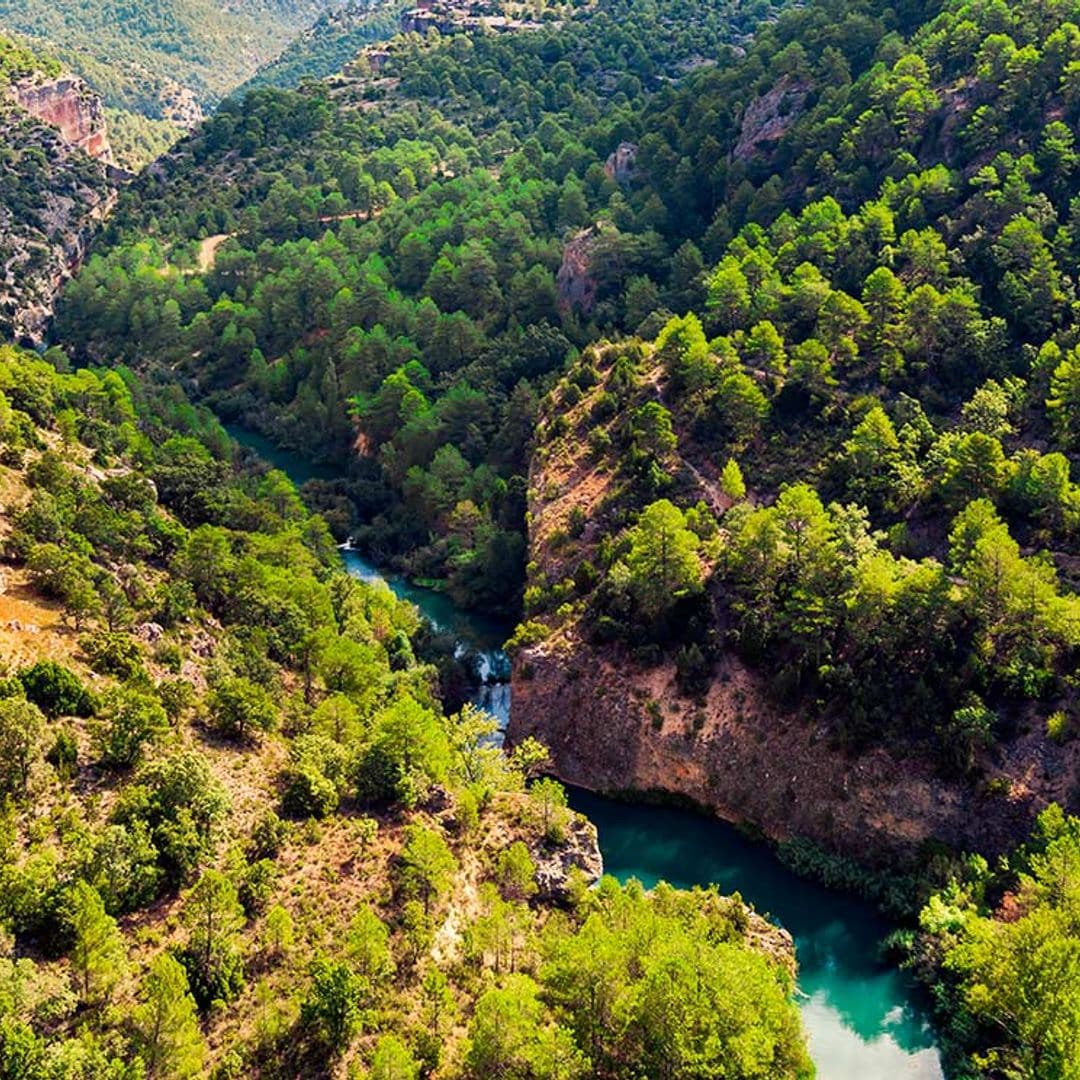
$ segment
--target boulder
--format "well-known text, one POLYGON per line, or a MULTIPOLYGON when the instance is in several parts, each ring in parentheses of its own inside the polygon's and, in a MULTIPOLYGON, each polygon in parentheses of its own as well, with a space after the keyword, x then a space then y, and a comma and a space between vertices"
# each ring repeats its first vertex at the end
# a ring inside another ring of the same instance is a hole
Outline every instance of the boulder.
POLYGON ((636 177, 636 157, 638 148, 636 144, 623 141, 609 156, 605 164, 604 170, 607 177, 622 186, 629 185, 636 177))
POLYGON ((575 814, 566 829, 564 839, 557 847, 541 843, 530 852, 536 866, 536 879, 538 887, 537 899, 542 902, 565 904, 571 899, 570 878, 575 869, 581 872, 589 884, 595 884, 603 874, 603 863, 595 825, 583 816, 575 814))

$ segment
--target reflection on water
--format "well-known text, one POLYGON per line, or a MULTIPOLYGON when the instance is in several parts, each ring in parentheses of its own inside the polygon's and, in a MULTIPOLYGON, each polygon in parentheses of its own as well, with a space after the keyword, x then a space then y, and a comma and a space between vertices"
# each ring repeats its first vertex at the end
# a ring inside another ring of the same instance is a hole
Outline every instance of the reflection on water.
POLYGON ((620 803, 575 790, 570 802, 597 824, 606 871, 623 880, 634 876, 650 887, 662 878, 676 886, 717 883, 723 892, 737 892, 792 933, 797 947, 802 1013, 820 1080, 940 1080, 944 1077, 932 1030, 909 978, 878 960, 877 943, 891 928, 868 904, 809 883, 788 871, 764 845, 753 843, 726 824, 685 811, 620 803))
MULTIPOLYGON (((679 810, 618 803, 581 791, 571 792, 571 803, 597 824, 606 871, 623 880, 634 876, 650 887, 662 878, 677 886, 717 883, 724 892, 737 892, 792 933, 797 947, 802 1014, 819 1080, 944 1080, 934 1036, 909 978, 877 961, 877 944, 890 928, 868 904, 809 883, 786 870, 766 847, 752 842, 724 823, 679 810)), ((508 677, 510 661, 500 647, 512 628, 503 621, 458 611, 444 594, 413 585, 399 576, 382 574, 356 552, 345 549, 342 556, 349 571, 366 580, 385 579, 395 594, 416 604, 438 630, 457 636, 462 651, 477 651, 482 676, 508 677)), ((329 479, 336 475, 275 447, 263 437, 244 429, 229 427, 229 433, 300 484, 310 479, 329 479)), ((509 684, 480 686, 474 700, 497 717, 502 728, 508 723, 511 705, 509 684)))

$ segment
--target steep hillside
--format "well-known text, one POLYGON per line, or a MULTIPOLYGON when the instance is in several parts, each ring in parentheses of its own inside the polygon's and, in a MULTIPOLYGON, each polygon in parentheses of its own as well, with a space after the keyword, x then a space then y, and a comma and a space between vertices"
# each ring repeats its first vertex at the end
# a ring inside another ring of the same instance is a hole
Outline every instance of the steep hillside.
POLYGON ((324 12, 313 24, 298 35, 281 54, 263 66, 237 93, 241 93, 262 86, 296 87, 306 78, 322 79, 335 74, 352 61, 366 44, 392 38, 398 29, 402 11, 408 5, 402 0, 396 3, 379 2, 349 3, 324 12))
MULTIPOLYGON (((125 164, 144 164, 201 121, 203 114, 249 78, 331 8, 330 0, 171 0, 167 3, 131 3, 24 0, 0 0, 0 29, 24 36, 29 42, 53 53, 72 71, 84 78, 102 97, 106 106, 122 118, 116 127, 122 135, 122 157, 125 164)), ((358 46, 379 32, 373 27, 365 31, 350 30, 358 46)), ((300 73, 302 64, 294 62, 279 73, 285 78, 300 73)), ((339 35, 336 22, 331 36, 339 35)))
MULTIPOLYGON (((689 509, 677 526, 694 549, 701 583, 696 593, 664 579, 676 543, 662 532, 660 552, 640 583, 628 577, 633 528, 651 460, 627 469, 627 433, 642 449, 651 435, 645 419, 664 418, 675 394, 664 372, 663 350, 644 345, 604 345, 585 353, 577 370, 541 405, 540 450, 534 455, 529 480, 529 615, 514 639, 512 739, 536 736, 550 746, 558 774, 569 783, 606 791, 685 797, 730 821, 751 825, 778 841, 800 836, 870 863, 917 867, 935 845, 998 854, 1022 841, 1048 803, 1072 804, 1079 764, 1077 742, 1048 738, 1044 717, 1055 707, 1045 704, 990 750, 976 743, 970 775, 958 775, 939 745, 919 742, 914 725, 892 739, 857 731, 853 699, 800 696, 778 647, 761 655, 747 640, 748 612, 738 607, 731 574, 747 497, 685 426, 675 425, 658 461, 665 498, 689 509)), ((883 712, 894 720, 912 711, 925 725, 935 714, 925 699, 904 703, 882 690, 907 672, 881 670, 883 650, 866 675, 883 712)), ((946 681, 936 683, 926 654, 906 658, 928 680, 943 709, 946 681)), ((879 567, 872 537, 865 533, 866 554, 879 567)))
POLYGON ((792 941, 733 896, 601 883, 595 828, 568 809, 553 780, 525 781, 544 759, 536 746, 512 759, 491 743, 492 721, 471 709, 447 718, 437 697, 437 656, 414 608, 395 599, 388 588, 345 576, 327 530, 281 473, 239 464, 221 427, 170 390, 152 394, 127 372, 61 372, 36 356, 1 347, 0 357, 0 791, 4 799, 0 866, 0 1072, 32 1080, 143 1076, 348 1076, 484 1078, 518 1072, 560 1080, 687 1068, 704 1053, 721 1057, 732 1078, 811 1076, 793 995, 792 941), (581 1007, 596 992, 613 995, 608 1005, 581 1007), (671 1050, 671 1016, 680 1015, 678 1047, 671 1050))
MULTIPOLYGON (((530 479, 530 578, 515 677, 514 731, 548 736, 565 777, 605 788, 639 787, 684 794, 779 837, 801 832, 850 854, 921 860, 920 844, 934 841, 996 854, 1020 840, 1048 802, 1077 806, 1075 659, 1080 642, 1077 574, 1076 219, 1074 27, 1062 9, 1044 20, 1018 7, 1006 19, 960 3, 878 44, 873 60, 854 78, 855 34, 844 57, 815 29, 796 39, 784 26, 813 23, 813 8, 785 17, 742 69, 704 73, 694 89, 650 109, 633 161, 635 181, 689 221, 707 221, 707 186, 687 163, 712 152, 723 198, 701 240, 714 257, 665 308, 657 282, 640 278, 625 299, 640 337, 586 354, 542 404, 530 479)), ((564 274, 566 302, 599 307, 610 262, 608 221, 575 236, 564 274)))
POLYGON ((0 333, 32 341, 40 341, 51 316, 54 299, 64 281, 79 264, 94 231, 107 214, 117 192, 109 170, 112 154, 101 102, 81 80, 65 75, 55 61, 38 56, 0 36, 0 137, 4 166, 0 173, 0 333))
MULTIPOLYGON (((351 527, 365 550, 426 580, 443 581, 457 603, 517 612, 521 582, 526 453, 538 385, 554 378, 585 329, 560 313, 556 278, 565 234, 608 205, 625 207, 610 247, 629 276, 662 261, 668 246, 645 206, 603 171, 635 113, 703 64, 702 52, 730 60, 761 7, 736 1, 720 5, 685 0, 660 10, 619 1, 585 6, 542 4, 540 20, 523 19, 519 5, 501 4, 462 17, 529 23, 526 29, 404 36, 367 50, 339 76, 293 95, 262 89, 225 105, 202 131, 130 189, 91 265, 70 292, 57 331, 79 357, 127 360, 180 372, 227 417, 241 419, 296 450, 350 468, 351 527), (199 243, 226 235, 212 268, 197 269, 199 243), (109 291, 116 320, 98 319, 99 299, 109 291), (630 56, 634 71, 617 75, 630 56)), ((455 22, 445 4, 430 10, 455 22)))

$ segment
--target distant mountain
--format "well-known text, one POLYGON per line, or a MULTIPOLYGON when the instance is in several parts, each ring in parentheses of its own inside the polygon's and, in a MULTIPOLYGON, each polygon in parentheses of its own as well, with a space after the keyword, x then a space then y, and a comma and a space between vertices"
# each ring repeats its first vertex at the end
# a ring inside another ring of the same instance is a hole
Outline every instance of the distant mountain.
POLYGON ((50 51, 99 90, 108 106, 132 111, 154 119, 169 119, 189 128, 212 106, 284 49, 293 36, 312 23, 332 5, 330 0, 49 0, 0 0, 0 27, 48 45, 50 51))
POLYGON ((261 86, 295 87, 305 78, 324 78, 338 72, 367 44, 393 36, 399 25, 400 14, 408 5, 401 0, 392 0, 388 3, 377 0, 364 0, 324 12, 312 26, 303 32, 277 57, 262 67, 241 90, 246 90, 261 86))

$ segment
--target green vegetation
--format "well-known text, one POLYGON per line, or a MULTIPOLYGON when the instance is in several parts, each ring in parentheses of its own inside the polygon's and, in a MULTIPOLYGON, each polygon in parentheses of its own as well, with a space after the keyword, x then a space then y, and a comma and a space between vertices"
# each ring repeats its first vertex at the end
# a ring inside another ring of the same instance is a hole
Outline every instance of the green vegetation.
POLYGON ((319 17, 322 6, 315 0, 248 0, 227 6, 207 0, 163 3, 61 0, 0 0, 0 26, 43 45, 70 69, 85 77, 112 107, 158 119, 178 88, 187 89, 202 105, 214 104, 250 76, 260 63, 274 57, 294 34, 319 17))
POLYGON ((491 741, 496 721, 472 707, 448 716, 439 697, 440 665, 453 661, 411 606, 344 573, 325 521, 308 510, 283 474, 245 463, 211 414, 189 405, 175 388, 150 389, 126 369, 70 371, 59 349, 42 358, 4 346, 0 353, 0 474, 4 583, 41 622, 35 633, 5 625, 0 704, 0 1074, 24 1079, 323 1075, 337 1068, 383 1077, 604 1076, 650 1073, 669 1055, 683 1074, 719 1057, 732 1078, 811 1076, 793 992, 793 959, 785 941, 738 899, 604 882, 593 894, 582 871, 589 853, 568 847, 572 811, 554 779, 528 780, 547 753, 532 742, 510 757, 491 741), (606 943, 589 970, 615 996, 588 1021, 572 984, 597 935, 606 943), (541 896, 537 868, 542 857, 568 869, 541 896))
MULTIPOLYGON (((103 677, 135 683, 127 697, 91 694, 92 738, 53 756, 81 768, 88 754, 122 790, 111 815, 141 872, 101 897, 107 917, 184 886, 193 911, 212 893, 225 916, 218 939, 176 942, 188 989, 157 972, 184 1046, 188 991, 203 1014, 241 994, 244 911, 277 910, 270 949, 305 989, 262 1019, 262 1063, 291 1038, 289 1067, 351 1055, 382 1075, 435 1069, 457 1013, 450 1068, 477 1075, 698 1075, 719 1046, 741 1075, 802 1075, 782 978, 728 937, 739 916, 702 928, 719 900, 603 888, 562 916, 539 915, 528 862, 569 833, 562 790, 486 754, 474 714, 447 719, 437 692, 453 662, 399 603, 337 574, 333 542, 351 536, 373 558, 443 587, 459 605, 526 615, 514 645, 601 649, 620 671, 667 662, 695 709, 723 660, 758 672, 773 698, 761 712, 819 724, 822 754, 884 748, 936 770, 958 795, 1001 796, 1001 834, 1050 794, 1075 798, 1070 736, 1079 711, 1077 562, 1080 497, 1071 469, 1080 438, 1080 349, 1075 328, 1080 182, 1074 131, 1080 116, 1080 29, 1067 3, 818 0, 802 5, 601 2, 540 6, 529 30, 401 36, 329 81, 230 99, 162 168, 130 189, 59 309, 56 337, 79 364, 132 366, 142 375, 56 375, 64 395, 86 395, 44 414, 60 438, 134 461, 155 486, 77 484, 56 448, 39 449, 26 473, 34 494, 14 520, 13 554, 79 633, 113 634, 148 616, 169 636, 210 617, 221 634, 192 701, 155 691, 152 666, 93 636, 84 656, 103 677), (189 729, 216 752, 246 758, 279 747, 277 810, 312 843, 362 808, 363 850, 383 852, 382 897, 364 896, 388 929, 392 964, 374 961, 379 928, 359 928, 355 957, 328 948, 274 889, 271 872, 212 865, 227 814, 220 782, 170 739, 189 729), (430 963, 438 930, 496 803, 529 823, 527 850, 487 859, 460 969, 430 963), (282 475, 235 468, 220 430, 176 397, 180 380, 217 412, 341 472, 298 495, 282 475), (110 581, 120 560, 149 567, 144 593, 110 581), (607 909, 644 938, 631 965, 607 909), (290 936, 305 940, 303 975, 288 961, 290 936), (430 1019, 423 1035, 389 1014, 430 1019), (135 424, 135 394, 156 419, 135 424)), ((935 975, 963 1057, 987 1075, 1075 1076, 1073 824, 1048 816, 1033 847, 991 880, 982 868, 928 905, 919 962, 935 975)), ((34 681, 1 726, 27 728, 3 784, 24 800, 59 707, 34 681)), ((59 891, 12 887, 11 927, 52 941, 59 891)), ((788 857, 837 881, 859 882, 851 866, 796 843, 788 857)), ((658 739, 672 714, 650 693, 639 702, 658 739)), ((914 889, 863 881, 899 909, 914 889)), ((283 69, 321 71, 318 46, 283 69)), ((56 868, 43 857, 23 872, 35 885, 56 868)))
POLYGON ((37 74, 47 77, 52 77, 60 73, 61 65, 55 59, 38 54, 20 43, 5 36, 0 36, 0 88, 4 88, 24 78, 37 74))
MULTIPOLYGON (((616 4, 534 33, 396 41, 382 75, 401 79, 399 95, 383 104, 380 77, 358 74, 333 92, 315 85, 298 94, 261 90, 227 103, 175 159, 166 188, 148 179, 129 192, 109 229, 110 251, 91 261, 67 295, 58 330, 77 355, 190 370, 221 415, 239 418, 316 459, 345 463, 354 440, 354 416, 371 455, 356 467, 341 529, 366 521, 356 540, 380 560, 397 560, 418 578, 444 580, 453 599, 466 606, 514 610, 521 580, 525 479, 537 384, 550 383, 584 331, 560 315, 555 280, 562 236, 623 195, 603 173, 602 159, 653 89, 700 51, 715 52, 762 11, 733 4, 703 13, 690 3, 672 15, 616 4), (537 95, 532 106, 501 92, 487 103, 481 73, 490 70, 537 95), (610 88, 590 73, 618 64, 628 49, 638 54, 643 70, 610 88), (219 249, 212 271, 198 270, 197 241, 210 234, 237 234, 219 249), (104 290, 112 295, 110 326, 97 318, 104 290), (579 115, 597 117, 595 130, 577 132, 579 115), (694 32, 680 29, 693 13, 694 32)), ((612 241, 634 267, 663 252, 666 241, 651 227, 639 238, 630 220, 612 241)))
POLYGON ((927 979, 950 1027, 954 1053, 973 1070, 1061 1080, 1075 1075, 1080 1051, 1080 1002, 1076 999, 1080 942, 1077 935, 1077 884, 1080 880, 1080 822, 1055 806, 1042 813, 1033 838, 993 874, 983 860, 973 859, 966 874, 928 902, 920 918, 921 933, 910 963, 927 979))
POLYGON ((156 159, 166 152, 177 140, 181 133, 176 124, 168 120, 153 119, 136 113, 114 108, 106 108, 107 132, 114 159, 118 165, 136 173, 143 165, 156 159))
POLYGON ((354 59, 366 44, 392 38, 398 29, 401 12, 410 5, 400 2, 378 3, 351 3, 323 12, 313 24, 290 43, 281 54, 263 66, 237 93, 242 93, 259 86, 296 87, 306 79, 319 79, 335 75, 354 59))
POLYGON ((552 580, 537 559, 525 598, 531 618, 576 625, 588 640, 629 645, 643 662, 676 653, 686 689, 698 688, 726 647, 768 673, 778 703, 823 714, 848 744, 880 743, 929 756, 952 775, 977 772, 987 747, 1013 737, 1031 717, 1075 712, 1072 666, 1080 609, 1064 570, 1076 544, 1076 488, 1071 478, 1074 336, 1069 320, 1075 179, 1064 125, 1049 118, 1073 115, 1069 61, 1060 50, 1074 30, 1063 9, 1041 22, 1014 10, 1003 25, 980 8, 958 3, 921 25, 912 8, 909 38, 898 27, 871 50, 854 31, 841 44, 824 20, 842 8, 850 30, 875 9, 823 4, 785 14, 758 38, 747 60, 704 73, 646 114, 636 162, 647 171, 638 196, 663 200, 672 220, 700 223, 687 239, 713 260, 677 298, 655 277, 639 329, 646 340, 592 346, 541 403, 538 462, 555 461, 588 439, 591 459, 611 479, 588 543, 571 544, 552 580), (722 133, 747 139, 732 102, 801 84, 782 135, 751 154, 691 168, 680 192, 673 141, 689 161, 722 133), (705 176, 725 197, 710 223, 703 212, 705 176), (1038 68, 1018 97, 1020 53, 1038 68))

